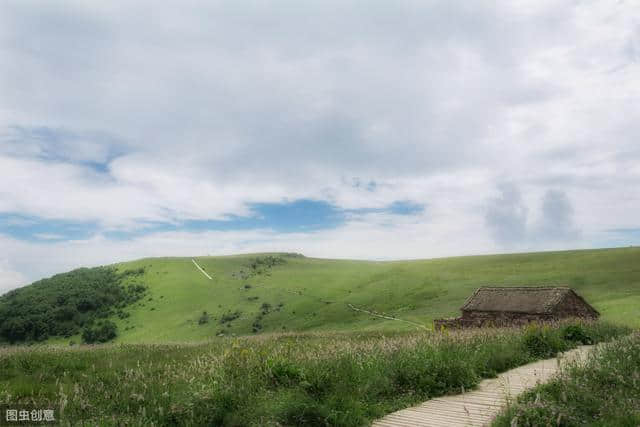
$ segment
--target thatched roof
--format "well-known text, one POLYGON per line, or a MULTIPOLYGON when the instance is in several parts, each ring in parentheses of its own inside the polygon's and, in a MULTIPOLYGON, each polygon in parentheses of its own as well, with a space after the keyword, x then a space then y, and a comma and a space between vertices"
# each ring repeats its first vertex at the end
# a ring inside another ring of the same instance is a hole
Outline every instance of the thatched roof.
POLYGON ((576 296, 590 308, 595 311, 595 310, 570 288, 566 287, 481 287, 475 291, 467 300, 460 310, 467 311, 515 312, 535 314, 544 314, 551 313, 568 293, 576 296))

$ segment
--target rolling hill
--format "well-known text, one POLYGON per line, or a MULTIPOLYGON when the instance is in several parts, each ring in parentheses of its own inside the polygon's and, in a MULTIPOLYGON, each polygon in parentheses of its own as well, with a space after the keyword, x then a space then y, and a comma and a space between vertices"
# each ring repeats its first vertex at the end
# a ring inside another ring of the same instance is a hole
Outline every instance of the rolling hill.
MULTIPOLYGON (((134 283, 142 283, 149 289, 144 297, 128 308, 130 316, 123 319, 113 316, 120 332, 116 342, 177 342, 206 340, 219 335, 243 335, 268 332, 297 331, 329 331, 417 329, 415 324, 376 317, 352 308, 372 311, 430 327, 433 318, 458 314, 458 308, 475 288, 482 285, 537 285, 566 284, 574 288, 600 311, 603 319, 633 326, 640 326, 640 248, 627 248, 461 257, 424 260, 380 262, 307 258, 293 254, 255 254, 213 257, 179 258, 150 258, 114 264, 120 272, 143 269, 145 273, 129 278, 134 283), (193 260, 209 275, 210 279, 198 269, 193 260)), ((70 339, 54 338, 50 342, 66 342, 70 339)))

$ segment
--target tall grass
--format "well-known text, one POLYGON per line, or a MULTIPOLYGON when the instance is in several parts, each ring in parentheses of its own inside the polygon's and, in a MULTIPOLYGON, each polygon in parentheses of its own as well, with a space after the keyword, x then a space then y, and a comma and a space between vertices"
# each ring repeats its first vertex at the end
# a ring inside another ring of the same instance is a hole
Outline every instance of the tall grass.
POLYGON ((629 332, 626 328, 601 323, 563 324, 553 326, 534 326, 522 329, 488 329, 439 333, 287 334, 221 340, 199 345, 132 345, 59 348, 47 347, 0 351, 0 404, 30 403, 57 408, 66 423, 84 421, 91 424, 263 426, 267 425, 360 426, 389 412, 435 396, 463 391, 476 385, 480 379, 575 346, 585 339, 597 342, 629 332))
POLYGON ((573 364, 564 369, 557 379, 532 389, 521 397, 518 404, 510 408, 493 423, 494 427, 581 426, 587 425, 604 426, 636 427, 640 425, 640 333, 636 332, 595 349, 585 365, 573 364))

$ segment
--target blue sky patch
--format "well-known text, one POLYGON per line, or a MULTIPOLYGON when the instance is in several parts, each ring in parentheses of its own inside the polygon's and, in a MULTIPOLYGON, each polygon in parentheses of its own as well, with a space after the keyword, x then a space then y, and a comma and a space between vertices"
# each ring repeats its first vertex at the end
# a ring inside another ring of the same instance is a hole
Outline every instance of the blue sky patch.
POLYGON ((20 240, 47 242, 54 242, 70 240, 80 240, 89 238, 95 234, 99 229, 98 225, 93 222, 81 222, 68 220, 46 219, 25 215, 0 213, 0 233, 7 235, 20 240))
POLYGON ((3 146, 0 151, 13 156, 32 158, 47 162, 69 163, 86 167, 100 173, 107 173, 109 163, 118 157, 124 155, 127 151, 123 142, 113 136, 103 132, 72 132, 65 129, 42 126, 25 127, 21 126, 10 126, 7 134, 1 136, 3 146))
POLYGON ((168 222, 138 220, 139 227, 134 230, 102 230, 97 222, 84 222, 46 219, 18 214, 0 214, 0 233, 22 240, 49 242, 84 239, 100 233, 109 239, 124 240, 159 232, 176 232, 180 231, 193 232, 269 229, 281 233, 306 232, 337 228, 346 222, 351 214, 386 213, 398 215, 413 215, 423 212, 425 206, 409 201, 397 201, 384 208, 369 208, 345 210, 325 201, 303 199, 279 203, 256 203, 248 205, 253 216, 230 216, 226 219, 216 220, 179 220, 168 222))
POLYGON ((257 203, 248 205, 254 215, 245 217, 241 216, 230 216, 226 219, 220 220, 189 220, 161 223, 145 223, 144 228, 133 232, 125 231, 111 231, 104 234, 109 238, 124 239, 155 232, 180 231, 196 232, 244 230, 257 229, 270 229, 281 233, 312 231, 334 228, 345 222, 346 216, 343 211, 326 202, 303 199, 290 202, 278 203, 257 203))
POLYGON ((605 230, 610 233, 615 233, 624 235, 640 237, 640 228, 618 228, 616 229, 611 229, 605 230))
POLYGON ((422 213, 424 210, 424 205, 413 202, 409 200, 405 200, 401 201, 396 201, 391 204, 388 208, 388 212, 398 215, 414 215, 422 213))
POLYGON ((281 232, 294 231, 304 231, 334 228, 342 224, 345 220, 345 216, 343 212, 331 204, 323 201, 305 200, 304 199, 291 202, 279 203, 264 203, 254 204, 250 206, 252 210, 258 214, 257 221, 267 227, 281 232))
POLYGON ((634 245, 640 245, 640 228, 615 228, 604 230, 606 237, 598 241, 597 247, 618 247, 634 245))

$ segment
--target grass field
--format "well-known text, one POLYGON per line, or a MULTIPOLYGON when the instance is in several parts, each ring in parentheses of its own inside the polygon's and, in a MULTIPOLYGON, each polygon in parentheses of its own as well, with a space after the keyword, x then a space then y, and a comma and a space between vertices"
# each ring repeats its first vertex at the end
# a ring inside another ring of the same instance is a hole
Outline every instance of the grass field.
POLYGON ((221 257, 196 257, 197 263, 212 277, 208 279, 189 258, 154 258, 116 264, 116 270, 145 272, 122 276, 131 284, 144 284, 147 288, 144 298, 127 307, 130 317, 114 317, 119 333, 114 344, 94 346, 68 346, 69 342, 81 343, 80 337, 54 338, 43 344, 0 347, 0 404, 27 404, 53 407, 65 421, 104 425, 326 425, 357 426, 395 410, 432 397, 472 387, 482 378, 574 346, 562 324, 554 328, 500 329, 437 333, 428 330, 434 318, 454 315, 475 288, 485 285, 567 285, 573 287, 602 313, 602 322, 580 326, 596 342, 618 337, 640 326, 640 247, 594 250, 466 257, 426 260, 385 262, 316 259, 286 254, 256 254, 221 257), (414 323, 382 319, 350 308, 373 311, 414 323))
MULTIPOLYGON (((188 258, 155 258, 117 264, 120 270, 145 267, 145 275, 135 279, 147 285, 150 290, 146 298, 130 308, 131 316, 126 319, 114 319, 119 328, 118 343, 145 343, 202 341, 220 334, 251 335, 257 318, 260 325, 258 332, 415 330, 416 326, 402 322, 382 319, 351 310, 348 305, 384 313, 431 327, 432 319, 459 314, 458 309, 475 288, 484 285, 552 285, 565 284, 574 288, 602 313, 603 320, 640 327, 640 247, 611 249, 463 257, 409 261, 380 262, 284 257, 286 263, 263 269, 262 274, 250 274, 250 263, 264 254, 196 258, 197 262, 212 276, 213 280, 207 279, 188 258), (221 324, 221 317, 228 312, 240 312, 238 319, 221 324), (205 310, 211 321, 200 325, 198 321, 205 310), (267 314, 261 315, 265 303, 270 305, 267 314)), ((53 339, 50 343, 66 343, 70 339, 53 339)))
POLYGON ((0 348, 0 405, 28 405, 53 409, 64 425, 154 425, 269 426, 360 426, 387 413, 442 394, 459 392, 472 387, 481 379, 539 358, 545 358, 579 344, 575 330, 580 327, 581 337, 597 342, 627 334, 629 329, 600 323, 580 325, 561 324, 554 327, 530 327, 522 329, 487 329, 446 333, 423 331, 418 332, 269 334, 235 338, 219 338, 209 343, 194 344, 69 346, 19 346, 0 348))

